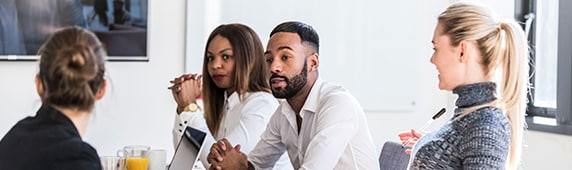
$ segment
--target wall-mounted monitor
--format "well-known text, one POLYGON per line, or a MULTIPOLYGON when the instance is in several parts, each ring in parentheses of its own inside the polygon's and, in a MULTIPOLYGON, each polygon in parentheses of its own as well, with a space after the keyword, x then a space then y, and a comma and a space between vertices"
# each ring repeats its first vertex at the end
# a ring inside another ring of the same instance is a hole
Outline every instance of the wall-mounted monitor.
POLYGON ((38 60, 37 52, 40 47, 52 33, 63 27, 75 25, 86 28, 94 32, 104 45, 107 51, 109 60, 116 61, 148 61, 147 29, 148 17, 148 0, 0 0, 0 60, 38 60))

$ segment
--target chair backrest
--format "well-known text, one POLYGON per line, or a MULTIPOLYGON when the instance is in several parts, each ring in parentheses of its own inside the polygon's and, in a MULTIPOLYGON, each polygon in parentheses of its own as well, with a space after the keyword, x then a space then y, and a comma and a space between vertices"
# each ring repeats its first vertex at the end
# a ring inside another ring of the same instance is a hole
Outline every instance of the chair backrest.
POLYGON ((405 149, 410 149, 410 147, 401 148, 401 144, 394 142, 390 141, 386 141, 388 142, 385 142, 382 148, 379 159, 380 167, 381 170, 406 170, 409 162, 410 155, 409 155, 405 153, 405 149))

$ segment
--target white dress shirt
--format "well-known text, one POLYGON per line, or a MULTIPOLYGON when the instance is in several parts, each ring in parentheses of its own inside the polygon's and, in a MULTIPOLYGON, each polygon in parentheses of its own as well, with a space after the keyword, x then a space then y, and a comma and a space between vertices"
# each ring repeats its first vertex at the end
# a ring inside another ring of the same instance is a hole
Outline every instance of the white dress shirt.
POLYGON ((339 169, 345 170, 354 169, 379 169, 376 149, 368 127, 364 111, 357 101, 347 90, 340 86, 331 84, 318 79, 313 86, 300 112, 303 119, 299 135, 296 120, 296 114, 287 101, 283 101, 270 120, 266 131, 262 134, 261 139, 249 155, 250 162, 258 169, 263 169, 274 164, 283 153, 287 151, 294 169, 305 169, 316 170, 339 169))
MULTIPOLYGON (((221 121, 217 136, 212 136, 206 124, 206 121, 202 112, 183 112, 176 117, 173 131, 173 138, 174 146, 176 146, 183 134, 184 128, 188 126, 201 130, 207 133, 207 138, 201 152, 200 160, 207 169, 209 165, 206 158, 209 153, 211 145, 217 140, 224 138, 228 139, 232 145, 241 144, 241 151, 248 154, 259 140, 262 133, 265 129, 270 117, 274 112, 278 106, 278 100, 272 94, 265 92, 247 92, 244 96, 240 96, 234 91, 228 98, 225 91, 225 102, 223 112, 223 117, 221 121)), ((277 163, 277 169, 292 169, 286 156, 284 156, 279 165, 284 167, 279 167, 277 163)))

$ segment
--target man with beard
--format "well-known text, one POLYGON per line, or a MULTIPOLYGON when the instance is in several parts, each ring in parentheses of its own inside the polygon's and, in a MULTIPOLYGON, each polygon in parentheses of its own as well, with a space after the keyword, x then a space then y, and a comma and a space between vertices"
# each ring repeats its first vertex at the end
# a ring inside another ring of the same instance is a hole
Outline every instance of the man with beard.
POLYGON ((319 38, 317 32, 309 25, 299 22, 286 22, 275 27, 271 33, 265 54, 271 75, 270 79, 271 89, 275 97, 285 99, 270 119, 267 127, 260 140, 248 156, 240 152, 240 144, 233 147, 225 138, 212 145, 208 159, 212 169, 271 169, 283 153, 287 151, 294 169, 379 169, 377 158, 376 149, 369 131, 365 115, 362 108, 355 98, 343 87, 323 81, 319 77, 318 71, 319 61, 319 38))

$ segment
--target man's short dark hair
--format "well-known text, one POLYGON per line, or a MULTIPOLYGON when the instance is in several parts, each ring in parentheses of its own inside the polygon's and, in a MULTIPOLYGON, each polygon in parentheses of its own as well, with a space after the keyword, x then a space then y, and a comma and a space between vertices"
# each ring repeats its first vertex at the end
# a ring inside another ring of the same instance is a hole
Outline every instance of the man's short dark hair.
POLYGON ((280 32, 284 32, 297 33, 303 42, 307 42, 311 44, 310 45, 314 47, 315 51, 319 54, 319 38, 318 34, 313 28, 313 27, 307 24, 301 22, 295 21, 288 21, 290 22, 285 22, 280 24, 273 29, 270 34, 270 38, 271 37, 276 33, 280 32))

